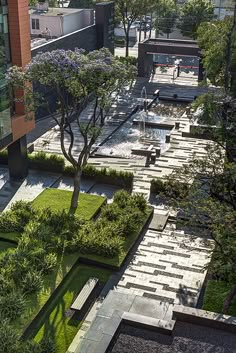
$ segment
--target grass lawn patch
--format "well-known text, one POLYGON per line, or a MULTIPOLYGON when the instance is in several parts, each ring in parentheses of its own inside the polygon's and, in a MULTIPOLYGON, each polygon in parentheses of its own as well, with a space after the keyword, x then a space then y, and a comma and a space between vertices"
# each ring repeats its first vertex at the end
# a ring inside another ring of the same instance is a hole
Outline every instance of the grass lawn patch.
MULTIPOLYGON (((45 190, 33 201, 33 205, 35 208, 42 209, 48 207, 55 211, 64 209, 68 211, 69 210, 72 194, 72 192, 67 190, 62 190, 50 188, 45 190)), ((86 220, 90 220, 96 213, 103 203, 105 199, 104 197, 100 196, 83 193, 80 193, 78 207, 75 214, 86 220)))
POLYGON ((99 278, 101 282, 105 283, 108 279, 111 273, 110 271, 105 270, 89 266, 78 264, 72 271, 71 275, 63 282, 59 292, 57 294, 50 306, 48 306, 44 314, 38 322, 34 329, 34 330, 39 329, 35 337, 35 341, 39 342, 45 335, 49 335, 54 341, 56 348, 56 353, 65 353, 81 325, 83 321, 78 319, 66 316, 66 312, 69 308, 89 278, 94 277, 99 278))
POLYGON ((17 245, 11 242, 0 240, 0 254, 3 250, 4 251, 10 248, 15 248, 17 245))
MULTIPOLYGON (((206 310, 215 312, 220 313, 222 312, 223 303, 230 289, 231 288, 229 284, 223 281, 221 281, 209 280, 207 284, 207 285, 204 297, 203 309, 206 310)), ((229 315, 236 316, 236 299, 235 299, 229 310, 229 315)))
POLYGON ((58 263, 57 267, 53 271, 53 272, 43 277, 43 288, 38 292, 33 293, 27 297, 27 304, 26 309, 21 316, 17 318, 14 322, 14 327, 22 334, 23 332, 45 304, 66 275, 70 271, 72 267, 78 259, 78 254, 72 254, 58 257, 58 263))
POLYGON ((3 239, 8 241, 11 242, 17 243, 20 236, 20 234, 16 232, 12 232, 6 233, 0 232, 0 239, 3 239))
POLYGON ((153 211, 151 207, 150 206, 146 216, 146 217, 143 223, 136 232, 131 233, 125 240, 124 245, 119 255, 112 258, 105 257, 94 254, 80 254, 82 258, 98 262, 102 264, 109 265, 115 267, 119 269, 126 257, 128 253, 135 243, 141 232, 143 228, 149 219, 153 211))

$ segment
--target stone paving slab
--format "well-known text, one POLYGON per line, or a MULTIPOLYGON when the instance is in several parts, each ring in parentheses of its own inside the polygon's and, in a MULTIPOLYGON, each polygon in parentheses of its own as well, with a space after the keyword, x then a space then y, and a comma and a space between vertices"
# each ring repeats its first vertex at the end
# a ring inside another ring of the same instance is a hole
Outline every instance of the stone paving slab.
MULTIPOLYGON (((66 190, 73 191, 73 178, 71 177, 64 177, 64 176, 55 182, 57 183, 53 184, 54 189, 55 188, 66 190)), ((87 192, 93 187, 95 183, 93 180, 90 180, 83 178, 81 180, 81 192, 87 192)))
POLYGON ((153 216, 152 220, 149 226, 149 229, 153 229, 159 231, 159 230, 163 230, 166 224, 168 217, 168 212, 165 213, 167 214, 154 213, 153 216))
POLYGON ((205 277, 206 273, 206 266, 209 262, 213 244, 211 241, 187 234, 183 231, 173 231, 175 225, 166 223, 167 225, 163 231, 156 231, 152 229, 148 229, 133 258, 124 273, 116 288, 119 292, 124 290, 128 293, 127 289, 133 292, 131 294, 137 294, 147 298, 154 299, 162 303, 181 304, 192 306, 196 306, 205 277))

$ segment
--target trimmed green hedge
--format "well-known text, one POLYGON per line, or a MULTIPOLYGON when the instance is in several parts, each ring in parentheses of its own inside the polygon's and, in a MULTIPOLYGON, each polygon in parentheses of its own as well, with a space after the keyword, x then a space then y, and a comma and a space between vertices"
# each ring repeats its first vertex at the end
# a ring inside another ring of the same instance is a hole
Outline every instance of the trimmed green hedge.
POLYGON ((156 178, 151 180, 151 183, 150 192, 157 195, 164 196, 172 198, 184 198, 188 195, 189 189, 189 185, 185 183, 182 183, 178 181, 170 180, 164 180, 160 178, 156 178))
MULTIPOLYGON (((133 173, 129 172, 122 171, 118 171, 114 169, 106 168, 97 168, 89 164, 83 168, 82 176, 90 178, 95 178, 97 182, 102 183, 115 185, 130 189, 132 188, 133 178, 133 173)), ((38 152, 36 153, 28 154, 29 164, 30 169, 38 169, 44 171, 59 173, 66 175, 73 176, 74 172, 72 166, 66 166, 64 158, 62 156, 55 154, 48 154, 44 152, 38 152)), ((7 164, 7 150, 0 152, 0 163, 7 164)))

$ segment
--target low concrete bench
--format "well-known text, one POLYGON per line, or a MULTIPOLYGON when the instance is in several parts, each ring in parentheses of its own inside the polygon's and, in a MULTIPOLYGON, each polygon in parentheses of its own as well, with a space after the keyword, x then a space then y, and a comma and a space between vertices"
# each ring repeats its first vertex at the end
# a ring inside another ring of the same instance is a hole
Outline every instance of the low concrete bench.
POLYGON ((92 293, 99 281, 99 279, 95 278, 89 278, 89 279, 84 286, 75 300, 72 304, 71 307, 71 309, 76 310, 81 310, 84 305, 89 297, 91 293, 92 293))

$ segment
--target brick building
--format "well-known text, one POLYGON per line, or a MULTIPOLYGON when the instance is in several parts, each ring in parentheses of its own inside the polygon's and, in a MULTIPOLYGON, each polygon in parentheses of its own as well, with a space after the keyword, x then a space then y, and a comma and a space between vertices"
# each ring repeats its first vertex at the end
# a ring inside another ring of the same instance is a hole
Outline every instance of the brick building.
MULTIPOLYGON (((28 0, 0 0, 0 74, 0 88, 1 92, 0 97, 0 150, 8 148, 8 157, 9 173, 12 178, 23 178, 27 173, 27 151, 26 134, 34 128, 35 124, 33 115, 29 116, 25 115, 24 107, 22 103, 16 103, 11 95, 5 80, 5 74, 8 67, 12 65, 25 66, 31 59, 30 41, 28 7, 28 0)), ((21 97, 23 92, 15 91, 13 94, 16 98, 18 94, 21 97)))

